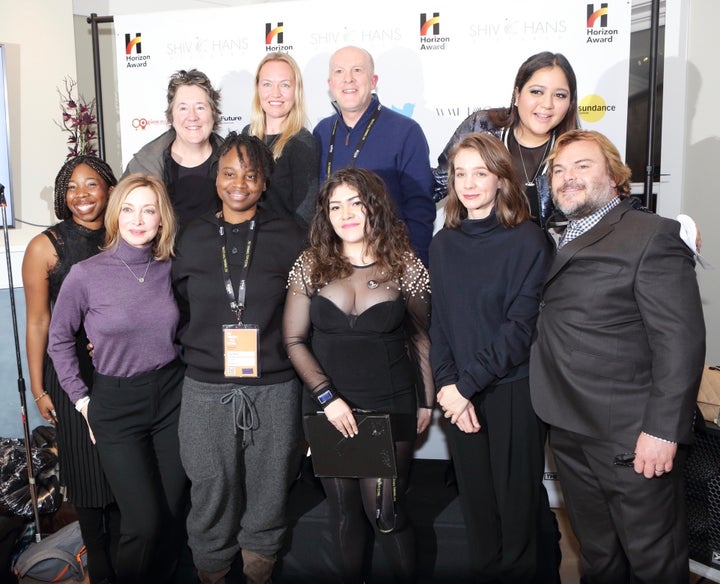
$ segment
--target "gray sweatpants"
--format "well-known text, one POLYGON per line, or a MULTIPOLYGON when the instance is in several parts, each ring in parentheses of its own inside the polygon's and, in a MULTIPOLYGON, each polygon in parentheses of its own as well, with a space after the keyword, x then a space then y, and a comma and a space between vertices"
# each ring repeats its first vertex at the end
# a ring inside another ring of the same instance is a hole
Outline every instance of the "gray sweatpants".
POLYGON ((244 386, 233 384, 207 384, 185 377, 179 426, 181 461, 191 482, 191 506, 187 523, 188 539, 196 568, 201 571, 214 572, 229 567, 242 548, 270 556, 280 549, 287 526, 286 509, 288 491, 299 470, 302 446, 300 403, 301 386, 297 380, 267 386, 244 386))

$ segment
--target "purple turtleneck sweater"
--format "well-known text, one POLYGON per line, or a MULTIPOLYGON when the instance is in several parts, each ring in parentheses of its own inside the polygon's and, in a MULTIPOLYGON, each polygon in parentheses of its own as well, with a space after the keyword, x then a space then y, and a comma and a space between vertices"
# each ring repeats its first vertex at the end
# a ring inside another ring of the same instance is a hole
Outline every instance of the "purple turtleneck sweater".
POLYGON ((94 346, 93 365, 99 373, 110 376, 128 377, 160 369, 178 356, 180 348, 175 342, 179 314, 171 288, 171 261, 154 261, 150 247, 136 248, 121 240, 118 246, 72 266, 64 282, 53 310, 49 333, 48 351, 58 375, 61 385, 73 403, 89 393, 80 375, 75 349, 75 334, 83 324, 88 338, 94 346), (142 284, 138 281, 148 268, 142 284))

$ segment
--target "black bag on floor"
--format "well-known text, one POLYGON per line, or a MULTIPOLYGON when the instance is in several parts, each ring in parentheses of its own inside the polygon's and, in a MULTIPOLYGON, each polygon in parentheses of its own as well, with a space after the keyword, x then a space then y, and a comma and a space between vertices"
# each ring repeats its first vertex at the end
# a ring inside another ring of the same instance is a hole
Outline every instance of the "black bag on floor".
MULTIPOLYGON (((31 519, 34 514, 28 481, 27 454, 23 438, 0 438, 0 513, 12 514, 31 519)), ((32 431, 31 442, 31 453, 32 465, 40 514, 51 514, 56 512, 63 501, 59 486, 57 467, 58 462, 54 428, 41 426, 32 431)))

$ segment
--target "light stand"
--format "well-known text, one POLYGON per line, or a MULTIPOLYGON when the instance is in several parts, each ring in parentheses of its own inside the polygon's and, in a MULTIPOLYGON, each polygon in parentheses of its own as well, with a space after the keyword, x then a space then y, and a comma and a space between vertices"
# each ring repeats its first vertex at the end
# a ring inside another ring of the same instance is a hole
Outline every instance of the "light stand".
POLYGON ((4 193, 5 187, 0 183, 0 207, 2 214, 4 241, 6 255, 10 301, 18 375, 18 385, 21 407, 21 414, 27 463, 28 481, 29 490, 34 514, 35 530, 35 539, 37 543, 41 541, 40 521, 36 485, 33 469, 29 427, 27 416, 26 387, 22 372, 22 363, 19 340, 12 271, 8 231, 7 210, 7 204, 4 193))

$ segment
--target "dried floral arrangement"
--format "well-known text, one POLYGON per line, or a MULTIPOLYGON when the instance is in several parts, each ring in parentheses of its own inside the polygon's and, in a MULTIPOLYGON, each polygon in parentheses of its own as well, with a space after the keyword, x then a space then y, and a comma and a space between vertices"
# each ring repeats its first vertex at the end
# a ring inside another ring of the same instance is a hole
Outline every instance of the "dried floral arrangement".
POLYGON ((96 144, 97 130, 96 104, 94 99, 88 102, 82 96, 76 95, 77 82, 69 77, 64 77, 64 89, 57 88, 60 99, 60 103, 62 114, 62 122, 55 122, 61 129, 69 134, 68 141, 68 150, 67 159, 80 155, 97 155, 96 144))

